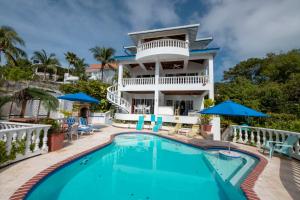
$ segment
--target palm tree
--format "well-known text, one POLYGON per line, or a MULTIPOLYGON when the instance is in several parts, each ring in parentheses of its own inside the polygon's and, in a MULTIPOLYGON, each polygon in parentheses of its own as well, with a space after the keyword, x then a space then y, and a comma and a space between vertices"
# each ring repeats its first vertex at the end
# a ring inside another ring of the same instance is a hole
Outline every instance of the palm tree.
POLYGON ((90 49, 90 50, 94 57, 97 61, 101 62, 102 65, 100 71, 101 69, 101 79, 103 82, 103 75, 104 67, 108 67, 113 68, 111 64, 110 63, 115 60, 113 58, 115 51, 113 48, 109 48, 101 47, 96 46, 96 47, 90 49))
POLYGON ((78 60, 78 58, 76 54, 72 52, 68 52, 63 55, 65 55, 65 59, 69 62, 68 72, 69 74, 70 67, 71 65, 75 66, 75 65, 78 60))
POLYGON ((87 78, 85 71, 85 68, 89 66, 87 65, 89 64, 85 63, 85 59, 83 57, 82 59, 78 58, 79 59, 75 62, 74 67, 75 67, 74 74, 80 78, 80 80, 86 80, 87 78))
POLYGON ((36 51, 33 53, 33 57, 31 58, 35 64, 37 61, 37 65, 41 66, 44 70, 44 81, 46 78, 46 73, 47 69, 51 69, 55 68, 60 65, 60 64, 57 58, 56 58, 54 53, 50 53, 49 56, 43 48, 41 51, 36 51))
POLYGON ((40 100, 40 102, 48 111, 47 115, 48 115, 49 118, 50 112, 52 110, 56 110, 59 104, 57 98, 50 94, 46 91, 42 89, 36 88, 29 88, 29 87, 17 92, 12 96, 12 100, 19 104, 21 104, 21 110, 20 117, 24 117, 26 109, 27 103, 27 101, 36 100, 40 100))
POLYGON ((8 26, 0 26, 0 63, 1 61, 1 54, 3 53, 5 57, 7 62, 9 61, 13 61, 16 65, 16 59, 23 56, 24 57, 26 57, 26 53, 21 49, 16 45, 25 46, 25 42, 23 40, 14 29, 8 26))

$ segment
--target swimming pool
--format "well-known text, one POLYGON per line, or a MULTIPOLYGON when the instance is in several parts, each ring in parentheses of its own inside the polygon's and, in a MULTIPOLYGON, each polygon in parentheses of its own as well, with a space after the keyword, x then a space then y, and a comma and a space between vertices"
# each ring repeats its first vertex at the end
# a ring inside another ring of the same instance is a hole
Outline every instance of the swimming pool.
POLYGON ((31 190, 25 198, 31 200, 43 199, 44 200, 56 199, 63 200, 75 199, 132 200, 177 200, 186 199, 190 200, 209 199, 215 200, 220 199, 246 199, 239 186, 241 182, 257 162, 256 158, 250 156, 245 154, 241 154, 241 158, 233 159, 223 159, 218 156, 217 150, 211 150, 207 151, 180 143, 175 141, 156 136, 145 134, 123 134, 115 137, 114 142, 103 148, 93 152, 63 166, 46 177, 31 190))

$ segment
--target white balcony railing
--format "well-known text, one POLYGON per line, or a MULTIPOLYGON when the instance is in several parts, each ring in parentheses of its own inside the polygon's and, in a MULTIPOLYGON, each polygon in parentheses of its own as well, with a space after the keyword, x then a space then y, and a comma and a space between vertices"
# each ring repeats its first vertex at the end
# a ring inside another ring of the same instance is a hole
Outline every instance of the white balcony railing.
POLYGON ((137 51, 141 51, 154 48, 167 47, 174 47, 187 49, 188 47, 188 43, 189 42, 180 40, 172 39, 161 39, 159 40, 155 40, 140 44, 137 49, 137 51))
POLYGON ((30 157, 40 154, 44 152, 48 152, 47 139, 47 135, 48 131, 51 126, 49 125, 35 124, 31 124, 8 122, 0 122, 0 145, 5 146, 5 153, 1 155, 1 159, 0 166, 2 166, 30 157))
MULTIPOLYGON (((209 81, 209 77, 207 76, 178 76, 174 77, 159 77, 158 85, 167 85, 172 84, 170 85, 179 84, 207 84, 209 81)), ((132 85, 154 85, 155 83, 155 78, 153 77, 151 78, 125 78, 122 80, 122 84, 123 86, 132 85)))
POLYGON ((292 157, 293 157, 300 160, 300 145, 299 145, 300 137, 300 133, 288 131, 273 129, 263 128, 259 127, 241 126, 235 125, 228 128, 230 129, 227 131, 226 137, 222 138, 225 140, 231 140, 234 142, 256 146, 260 148, 265 145, 268 140, 271 140, 279 142, 284 142, 287 138, 290 135, 294 135, 299 138, 299 140, 295 143, 293 148, 292 151, 292 157))
POLYGON ((159 77, 159 84, 165 85, 170 84, 204 84, 208 83, 209 78, 207 77, 209 76, 178 76, 174 77, 159 77))
POLYGON ((150 85, 155 84, 155 78, 151 77, 152 78, 125 78, 122 80, 122 84, 125 85, 150 85))
POLYGON ((169 55, 184 56, 189 56, 189 43, 186 41, 179 40, 173 39, 161 39, 159 40, 155 40, 147 42, 140 44, 137 46, 137 50, 136 59, 139 59, 151 56, 160 55, 165 55, 163 54, 169 55))

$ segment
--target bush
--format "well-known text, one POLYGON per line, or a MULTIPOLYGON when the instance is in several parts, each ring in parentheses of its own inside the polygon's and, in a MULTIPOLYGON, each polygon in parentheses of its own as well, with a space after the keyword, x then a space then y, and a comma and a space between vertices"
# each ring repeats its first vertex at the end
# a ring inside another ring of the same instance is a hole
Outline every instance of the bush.
POLYGON ((61 131, 60 124, 57 122, 58 121, 50 118, 46 118, 39 121, 40 124, 46 124, 51 125, 50 130, 49 128, 48 134, 53 134, 60 133, 61 131))
POLYGON ((202 126, 203 125, 209 125, 212 119, 212 116, 211 115, 201 114, 200 118, 202 126))

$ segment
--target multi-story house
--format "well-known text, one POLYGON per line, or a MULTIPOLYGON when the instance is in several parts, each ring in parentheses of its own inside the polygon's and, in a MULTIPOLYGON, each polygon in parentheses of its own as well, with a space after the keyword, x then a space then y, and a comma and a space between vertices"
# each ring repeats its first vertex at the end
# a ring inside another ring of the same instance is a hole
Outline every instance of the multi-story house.
POLYGON ((114 57, 118 63, 118 83, 108 88, 107 99, 119 108, 114 118, 122 120, 137 120, 140 114, 144 114, 146 121, 150 119, 150 114, 154 114, 163 117, 163 122, 194 124, 198 122, 198 116, 197 112, 204 107, 204 98, 214 99, 214 58, 219 48, 208 48, 208 44, 212 41, 212 37, 202 38, 196 38, 198 32, 199 24, 190 25, 150 30, 128 33, 133 42, 132 46, 124 47, 127 55, 114 57), (126 79, 123 75, 126 68, 126 79), (128 72, 130 77, 128 79, 128 72))

